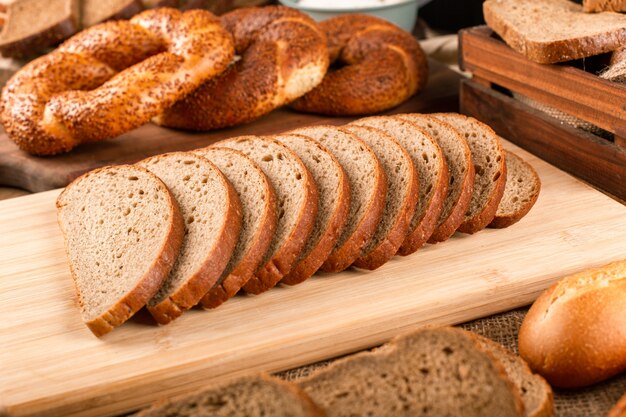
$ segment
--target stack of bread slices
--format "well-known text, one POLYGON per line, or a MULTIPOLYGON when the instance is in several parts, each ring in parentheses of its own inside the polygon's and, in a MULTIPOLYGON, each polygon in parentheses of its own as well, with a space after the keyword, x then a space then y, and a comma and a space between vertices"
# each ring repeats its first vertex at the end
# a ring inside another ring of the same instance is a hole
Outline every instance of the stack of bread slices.
POLYGON ((152 157, 132 165, 106 167, 88 173, 71 183, 58 198, 57 208, 73 278, 86 325, 99 337, 125 321, 144 305, 159 323, 166 324, 197 304, 213 309, 241 291, 257 295, 279 284, 300 284, 318 271, 339 272, 351 266, 372 270, 381 266, 396 255, 409 256, 427 242, 443 242, 457 231, 472 234, 486 227, 506 227, 520 220, 531 208, 539 195, 540 181, 534 169, 522 159, 503 150, 499 137, 486 125, 472 118, 452 113, 368 117, 343 126, 310 126, 270 137, 244 136, 221 141, 210 147, 190 152, 176 152, 152 157))

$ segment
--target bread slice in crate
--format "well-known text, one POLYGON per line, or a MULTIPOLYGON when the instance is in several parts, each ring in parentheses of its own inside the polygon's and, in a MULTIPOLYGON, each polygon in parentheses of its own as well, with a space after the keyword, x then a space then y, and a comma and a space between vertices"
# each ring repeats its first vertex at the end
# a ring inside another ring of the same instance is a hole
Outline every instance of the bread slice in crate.
POLYGON ((187 152, 173 152, 156 156, 141 161, 137 164, 146 168, 159 177, 168 187, 178 202, 184 220, 185 235, 179 256, 170 273, 157 293, 147 304, 148 309, 158 323, 167 324, 198 303, 201 299, 218 280, 228 263, 239 237, 242 214, 241 206, 238 196, 230 183, 217 167, 208 160, 196 154, 187 152))
POLYGON ((295 265, 313 230, 318 209, 318 192, 314 179, 300 158, 292 150, 274 139, 251 136, 243 136, 218 142, 218 146, 239 150, 254 161, 268 177, 276 193, 277 200, 278 222, 270 247, 255 274, 243 287, 247 293, 258 294, 273 288, 295 265))
POLYGON ((437 113, 432 116, 450 124, 462 133, 470 148, 475 174, 474 186, 471 200, 463 221, 457 231, 473 234, 485 228, 493 219, 503 194, 506 182, 506 158, 500 139, 490 127, 474 118, 454 113, 437 113))
POLYGON ((381 266, 394 256, 406 238, 419 198, 419 185, 418 173, 409 154, 396 139, 382 130, 367 126, 348 125, 343 128, 355 135, 371 147, 382 164, 387 180, 387 191, 383 215, 371 240, 364 248, 360 256, 354 263, 356 267, 373 270, 381 266))
POLYGON ((361 254, 363 249, 371 239, 382 216, 387 188, 386 176, 382 166, 376 155, 368 145, 351 133, 342 130, 334 126, 313 126, 294 130, 289 133, 303 135, 311 138, 319 142, 334 154, 348 176, 351 192, 351 200, 347 223, 335 247, 320 269, 326 272, 337 272, 347 269, 361 254))
POLYGON ((395 117, 408 121, 421 128, 437 142, 445 158, 448 171, 448 184, 444 201, 433 231, 427 239, 430 244, 444 241, 451 237, 464 220, 465 213, 470 203, 474 185, 475 173, 469 145, 459 131, 449 124, 424 114, 402 114, 395 117))
POLYGON ((96 336, 102 336, 126 321, 155 295, 168 275, 176 260, 184 237, 184 226, 178 204, 164 183, 146 169, 137 166, 122 165, 97 169, 83 175, 67 186, 57 199, 58 220, 64 236, 67 255, 84 322, 96 336))
POLYGON ((231 149, 213 146, 193 151, 214 163, 232 184, 239 197, 242 207, 242 224, 238 242, 227 266, 218 280, 201 300, 203 308, 215 308, 235 295, 253 276, 268 250, 276 229, 277 219, 276 195, 270 181, 257 164, 241 152, 231 149))
POLYGON ((272 137, 287 146, 299 156, 313 177, 318 187, 319 195, 318 212, 313 231, 307 242, 294 267, 281 281, 283 284, 294 285, 300 283, 307 279, 317 271, 333 250, 347 222, 350 205, 350 190, 348 177, 336 158, 331 152, 314 140, 302 135, 285 134, 272 137))

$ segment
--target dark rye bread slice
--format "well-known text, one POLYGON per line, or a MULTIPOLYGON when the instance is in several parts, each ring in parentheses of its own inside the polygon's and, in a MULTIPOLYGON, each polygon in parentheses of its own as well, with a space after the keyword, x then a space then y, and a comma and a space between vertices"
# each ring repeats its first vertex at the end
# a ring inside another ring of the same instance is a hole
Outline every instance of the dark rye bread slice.
POLYGON ((432 115, 436 118, 450 124, 462 133, 468 144, 471 151, 475 174, 474 187, 470 203, 461 225, 457 230, 461 232, 472 234, 484 229, 493 219, 503 194, 506 182, 506 157, 500 139, 489 126, 471 117, 455 113, 438 113, 432 115))
POLYGON ((55 45, 74 34, 80 29, 79 22, 79 0, 19 0, 6 5, 6 15, 4 24, 0 33, 0 52, 4 57, 21 58, 33 56, 44 49, 55 45))
POLYGON ((304 281, 314 274, 328 257, 334 248, 348 219, 350 204, 350 191, 348 178, 335 156, 319 143, 305 136, 292 134, 275 135, 273 138, 287 146, 299 156, 313 177, 317 185, 319 194, 318 212, 313 231, 307 242, 294 267, 280 282, 285 284, 294 285, 304 281))
POLYGON ((140 12, 145 8, 140 0, 81 0, 81 27, 87 28, 96 24, 109 20, 128 19, 140 12))
POLYGON ((239 150, 252 159, 267 176, 276 193, 278 215, 277 226, 268 251, 256 272, 243 288, 247 293, 258 294, 273 288, 295 265, 313 230, 318 209, 318 192, 314 179, 300 158, 286 146, 274 139, 251 136, 244 136, 219 142, 216 146, 239 150))
POLYGON ((66 251, 84 322, 96 336, 102 336, 127 320, 153 297, 167 276, 176 259, 183 240, 184 232, 183 220, 177 203, 163 182, 150 172, 140 167, 127 165, 96 169, 74 180, 59 196, 56 203, 59 224, 64 235, 66 251))
POLYGON ((450 416, 481 417, 487 416, 514 417, 523 416, 523 407, 520 397, 499 363, 485 351, 471 333, 456 328, 427 328, 397 338, 375 351, 356 354, 340 360, 300 381, 300 386, 326 413, 328 417, 375 416, 411 417, 415 416, 430 417, 450 416))
POLYGON ((506 154, 507 178, 504 193, 498 207, 494 218, 488 226, 492 228, 504 228, 513 225, 526 215, 534 205, 538 198, 541 187, 541 182, 538 175, 532 166, 514 153, 507 151, 506 154))
POLYGON ((509 379, 518 391, 524 405, 524 415, 527 417, 551 417, 554 413, 553 392, 550 386, 543 377, 538 374, 533 373, 526 362, 520 357, 509 351, 499 344, 491 340, 479 335, 475 335, 482 347, 496 358, 503 367, 509 379))
POLYGON ((383 215, 371 239, 364 248, 360 256, 353 264, 357 267, 372 270, 379 268, 396 254, 408 234, 410 223, 415 211, 419 197, 419 185, 418 173, 409 154, 397 140, 392 136, 379 129, 366 126, 346 125, 345 129, 365 142, 374 152, 383 166, 387 180, 387 191, 383 215))
POLYGON ((420 185, 418 203, 410 222, 409 231, 398 252, 401 255, 405 256, 415 252, 426 243, 434 231, 443 207, 448 187, 448 170, 445 158, 439 146, 428 132, 415 124, 403 119, 386 116, 378 116, 356 120, 353 124, 369 126, 381 129, 399 141, 409 154, 418 172, 420 185))
POLYGON ((448 173, 448 182, 447 193, 435 228, 428 240, 429 244, 445 241, 454 234, 463 221, 471 200, 474 185, 475 173, 470 149, 468 144, 459 131, 449 124, 428 115, 427 114, 399 114, 397 117, 411 122, 423 129, 434 138, 440 147, 447 163, 448 173))
POLYGON ((187 417, 324 417, 324 414, 297 385, 263 374, 242 377, 210 386, 190 395, 183 396, 171 401, 159 403, 135 415, 135 417, 164 417, 168 416, 187 417))
POLYGON ((362 251, 373 235, 382 217, 387 189, 386 175, 382 166, 376 155, 368 145, 351 133, 334 126, 313 126, 298 129, 289 133, 305 135, 317 141, 334 154, 348 176, 351 193, 350 209, 346 225, 334 249, 320 269, 326 272, 339 272, 347 268, 361 255, 362 251))
POLYGON ((200 301, 204 308, 215 308, 233 296, 247 283, 259 266, 267 251, 276 229, 277 220, 276 195, 267 177, 255 162, 242 153, 232 149, 216 147, 210 147, 193 151, 214 163, 232 184, 239 197, 242 207, 242 224, 238 242, 226 268, 217 282, 200 301))
POLYGON ((561 62, 588 57, 616 50, 626 44, 626 16, 616 13, 590 14, 583 12, 582 6, 570 0, 488 0, 483 3, 484 18, 487 23, 510 47, 526 56, 529 60, 544 64, 561 62))
POLYGON ((156 156, 140 161, 138 165, 146 168, 159 177, 168 187, 178 202, 185 224, 185 235, 178 258, 166 280, 156 294, 147 304, 147 308, 158 323, 167 324, 198 303, 219 278, 231 257, 239 236, 242 214, 240 201, 233 187, 215 165, 199 155, 187 152, 174 152, 156 156))

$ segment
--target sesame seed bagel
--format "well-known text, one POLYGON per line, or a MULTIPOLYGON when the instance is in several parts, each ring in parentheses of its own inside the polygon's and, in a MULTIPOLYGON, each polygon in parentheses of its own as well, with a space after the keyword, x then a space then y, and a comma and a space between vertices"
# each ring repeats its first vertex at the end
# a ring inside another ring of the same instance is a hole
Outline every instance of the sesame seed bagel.
POLYGON ((207 81, 200 88, 155 119, 156 123, 165 126, 193 130, 209 130, 246 123, 292 101, 313 89, 322 81, 329 64, 325 35, 311 18, 296 10, 281 6, 269 6, 261 8, 244 8, 226 14, 221 17, 222 24, 233 36, 237 53, 241 58, 218 77, 207 81))
POLYGON ((397 106, 421 90, 426 84, 428 73, 428 66, 426 57, 418 42, 411 34, 384 20, 376 17, 356 14, 347 14, 331 18, 319 24, 328 37, 329 52, 331 64, 335 64, 339 68, 329 70, 321 84, 312 91, 293 103, 293 107, 300 111, 330 115, 362 115, 376 113, 397 106))
POLYGON ((200 86, 205 81, 225 70, 233 59, 234 49, 231 36, 210 12, 198 10, 184 12, 165 8, 146 11, 127 21, 109 22, 94 26, 74 36, 51 53, 33 61, 17 73, 7 84, 2 92, 0 121, 10 137, 23 151, 38 155, 50 155, 66 152, 83 142, 96 141, 117 136, 142 125, 200 86))

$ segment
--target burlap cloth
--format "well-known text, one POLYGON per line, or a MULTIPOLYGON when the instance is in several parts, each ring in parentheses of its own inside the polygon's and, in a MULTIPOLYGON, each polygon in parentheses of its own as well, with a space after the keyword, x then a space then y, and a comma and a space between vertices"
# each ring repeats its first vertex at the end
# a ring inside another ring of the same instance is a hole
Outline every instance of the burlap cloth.
MULTIPOLYGON (((555 399, 556 417, 583 417, 604 416, 626 391, 626 373, 603 383, 585 389, 568 391, 564 390, 555 390, 555 399)), ((498 342, 515 353, 518 353, 517 340, 518 332, 527 309, 519 309, 477 320, 460 325, 464 329, 472 331, 498 342)), ((325 367, 333 361, 325 361, 277 374, 279 376, 288 380, 296 380, 308 375, 313 371, 325 367)))

